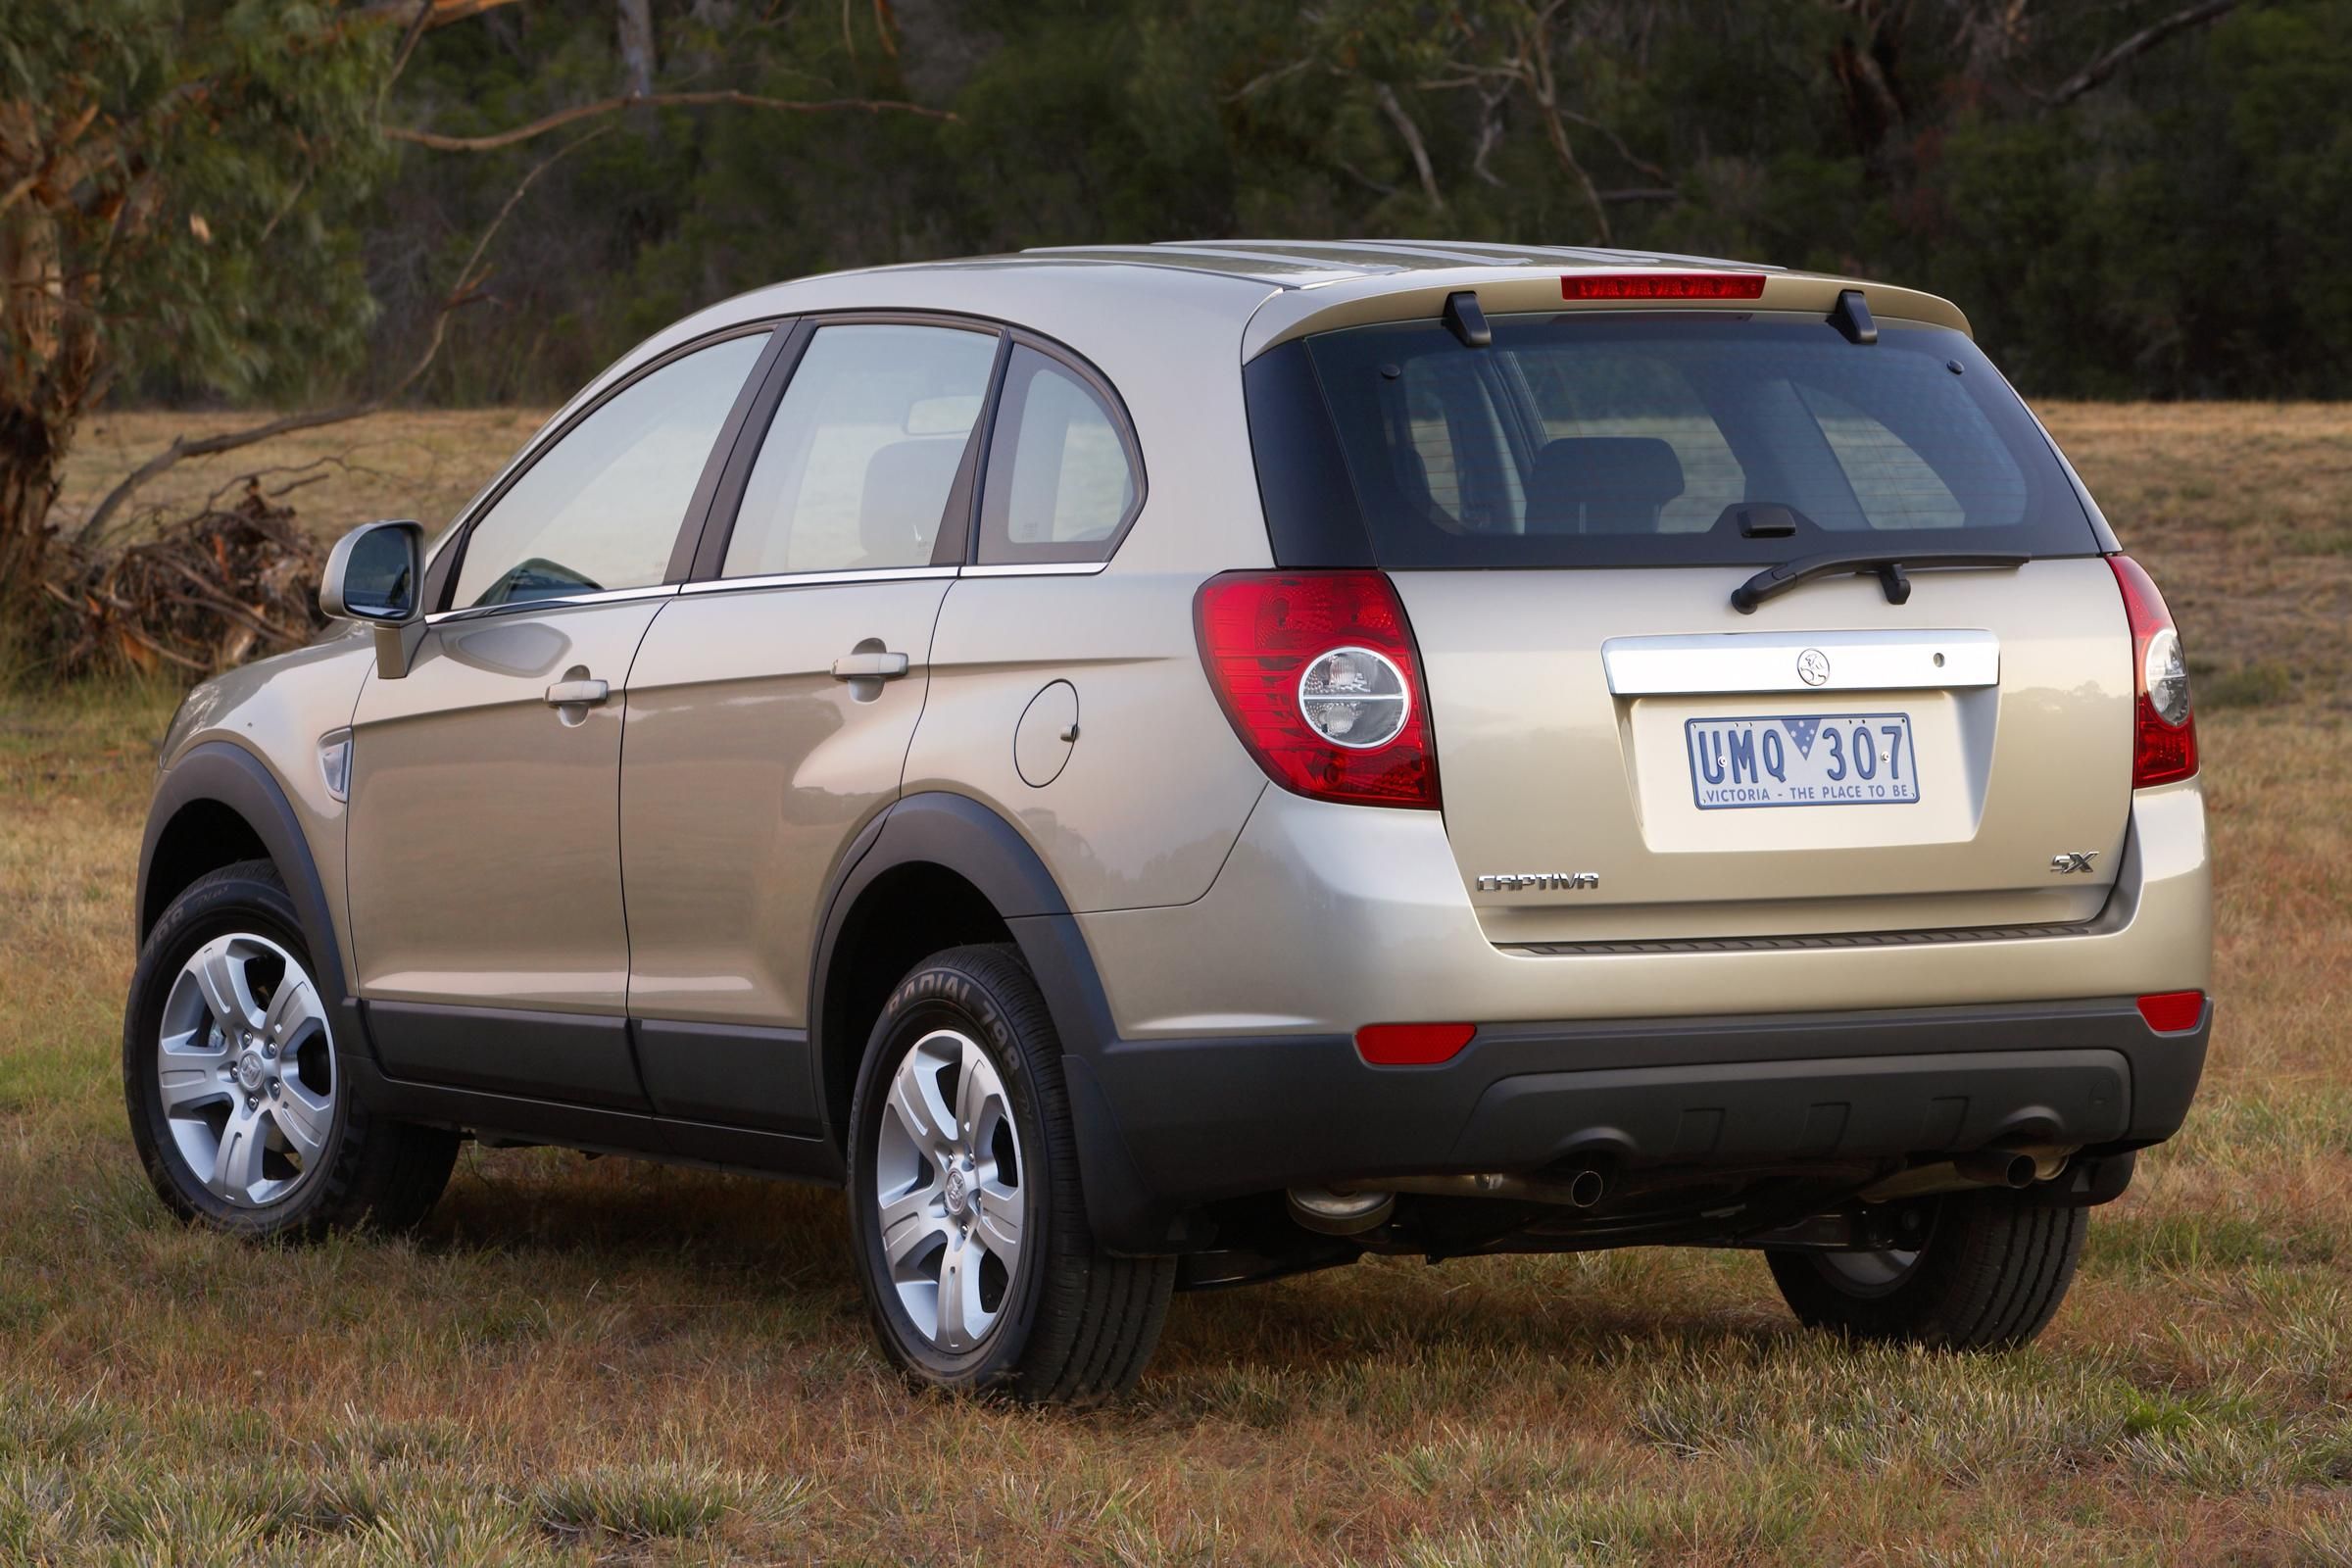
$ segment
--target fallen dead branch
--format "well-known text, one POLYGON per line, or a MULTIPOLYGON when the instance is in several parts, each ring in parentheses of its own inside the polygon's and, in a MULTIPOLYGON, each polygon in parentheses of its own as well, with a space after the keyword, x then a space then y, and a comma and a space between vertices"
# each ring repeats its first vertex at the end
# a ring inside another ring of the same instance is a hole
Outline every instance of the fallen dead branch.
POLYGON ((63 541, 53 547, 40 587, 50 607, 42 661, 58 678, 113 669, 156 670, 168 666, 198 674, 212 674, 251 659, 302 646, 325 623, 315 593, 325 555, 282 498, 303 479, 266 493, 258 475, 247 475, 235 499, 222 506, 220 493, 194 514, 163 525, 151 539, 114 551, 63 541))

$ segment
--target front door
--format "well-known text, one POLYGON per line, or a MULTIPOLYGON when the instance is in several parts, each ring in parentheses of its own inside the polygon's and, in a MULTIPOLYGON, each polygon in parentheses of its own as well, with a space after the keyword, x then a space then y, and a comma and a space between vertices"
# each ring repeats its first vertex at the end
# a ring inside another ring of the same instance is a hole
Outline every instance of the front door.
POLYGON ((759 446, 714 576, 689 585, 653 622, 632 671, 620 789, 621 855, 628 895, 629 997, 649 1097, 663 1114, 808 1135, 821 1126, 807 1047, 809 967, 827 878, 852 838, 896 797, 926 686, 932 630, 961 549, 972 442, 1000 343, 993 331, 902 321, 847 321, 814 328, 759 446))
POLYGON ((764 347, 764 334, 734 338, 670 361, 634 379, 561 435, 467 527, 445 612, 434 616, 405 679, 368 678, 355 714, 348 858, 351 929, 371 1039, 394 1076, 617 1106, 643 1104, 624 1024, 627 960, 617 822, 620 745, 631 663, 646 630, 675 588, 664 581, 715 442, 764 347))

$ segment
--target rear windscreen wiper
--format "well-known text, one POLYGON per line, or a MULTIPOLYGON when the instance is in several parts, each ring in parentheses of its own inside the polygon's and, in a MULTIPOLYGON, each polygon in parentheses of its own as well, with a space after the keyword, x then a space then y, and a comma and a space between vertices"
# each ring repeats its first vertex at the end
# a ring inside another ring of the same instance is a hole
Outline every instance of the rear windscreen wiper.
POLYGON ((1853 574, 1878 576, 1889 604, 1903 605, 1911 595, 1906 567, 2017 567, 2027 563, 2032 557, 2018 553, 1944 551, 1889 551, 1882 549, 1836 551, 1807 556, 1756 573, 1731 592, 1730 603, 1740 613, 1750 613, 1761 604, 1817 577, 1853 574))

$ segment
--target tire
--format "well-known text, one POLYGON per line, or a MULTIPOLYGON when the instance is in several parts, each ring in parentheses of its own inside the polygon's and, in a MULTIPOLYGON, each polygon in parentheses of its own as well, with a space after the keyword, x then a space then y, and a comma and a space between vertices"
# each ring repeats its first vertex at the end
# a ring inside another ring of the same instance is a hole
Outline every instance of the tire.
POLYGON ((183 1220, 257 1239, 310 1240, 350 1228, 405 1229, 421 1220, 444 1191, 460 1142, 454 1133, 376 1118, 360 1105, 337 1057, 329 1006, 310 981, 317 969, 281 879, 269 860, 252 860, 215 870, 195 881, 173 901, 142 947, 125 1008, 122 1070, 131 1134, 149 1180, 164 1202, 183 1220))
POLYGON ((2050 1205, 2029 1192, 1988 1189, 1945 1195, 1936 1200, 1928 1239, 1916 1252, 1832 1253, 1777 1250, 1766 1254, 1775 1279, 1792 1312, 1806 1325, 1865 1339, 1958 1350, 2003 1350, 2032 1343, 2053 1317, 2073 1280, 2086 1229, 2086 1209, 2050 1205))
POLYGON ((961 1393, 997 1393, 1029 1402, 1091 1403, 1125 1395, 1137 1382, 1161 1331, 1174 1280, 1173 1258, 1116 1258, 1098 1249, 1088 1228, 1056 1034, 1035 981, 1009 946, 972 946, 942 952, 918 965, 896 987, 870 1036, 852 1106, 848 1211, 857 1271, 877 1335, 888 1357, 918 1383, 961 1393))

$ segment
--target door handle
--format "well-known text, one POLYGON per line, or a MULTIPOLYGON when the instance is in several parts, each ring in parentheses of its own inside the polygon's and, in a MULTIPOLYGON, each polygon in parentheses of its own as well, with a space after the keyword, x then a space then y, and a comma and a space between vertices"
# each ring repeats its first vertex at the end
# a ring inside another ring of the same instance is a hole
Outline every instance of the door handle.
POLYGON ((546 704, 559 708, 600 706, 609 698, 609 683, 599 679, 566 679, 553 684, 546 689, 545 698, 546 704))
POLYGON ((908 656, 894 652, 861 653, 842 657, 833 662, 831 671, 834 678, 842 680, 873 679, 890 680, 906 676, 910 666, 908 656))

